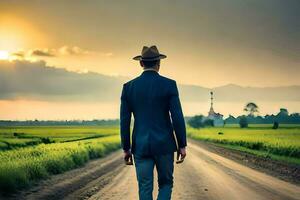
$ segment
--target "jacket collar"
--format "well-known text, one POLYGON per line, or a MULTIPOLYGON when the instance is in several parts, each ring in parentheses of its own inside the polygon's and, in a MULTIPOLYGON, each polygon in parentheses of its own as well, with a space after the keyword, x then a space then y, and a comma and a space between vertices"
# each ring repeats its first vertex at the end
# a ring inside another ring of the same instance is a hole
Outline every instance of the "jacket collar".
POLYGON ((148 74, 159 74, 156 70, 150 69, 145 69, 142 73, 141 75, 148 74))

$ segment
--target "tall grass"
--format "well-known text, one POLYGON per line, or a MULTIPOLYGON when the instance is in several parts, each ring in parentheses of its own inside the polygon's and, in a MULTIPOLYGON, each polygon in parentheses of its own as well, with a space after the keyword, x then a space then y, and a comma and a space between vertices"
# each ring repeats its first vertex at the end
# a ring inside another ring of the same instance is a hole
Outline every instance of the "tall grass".
POLYGON ((109 136, 100 138, 84 140, 64 143, 42 144, 35 146, 0 152, 0 193, 7 193, 29 186, 36 181, 47 177, 53 174, 58 174, 82 165, 91 159, 102 157, 108 153, 119 148, 120 148, 119 136, 109 136))
POLYGON ((225 144, 244 147, 249 149, 265 151, 272 154, 282 156, 292 157, 296 158, 300 158, 300 130, 298 126, 291 128, 293 127, 282 128, 275 130, 265 127, 255 127, 246 129, 242 129, 237 127, 211 128, 198 129, 188 128, 188 135, 192 138, 216 143, 225 144))

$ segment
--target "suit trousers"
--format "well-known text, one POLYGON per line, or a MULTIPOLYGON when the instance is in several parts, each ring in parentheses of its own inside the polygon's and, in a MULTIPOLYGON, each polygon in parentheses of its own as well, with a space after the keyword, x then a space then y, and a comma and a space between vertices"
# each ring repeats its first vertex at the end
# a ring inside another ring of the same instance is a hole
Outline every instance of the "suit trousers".
POLYGON ((142 156, 134 153, 134 159, 139 189, 139 200, 153 200, 153 176, 154 166, 156 167, 158 178, 158 184, 159 188, 157 200, 170 200, 173 186, 173 182, 174 160, 174 153, 169 153, 169 154, 150 156, 142 156))

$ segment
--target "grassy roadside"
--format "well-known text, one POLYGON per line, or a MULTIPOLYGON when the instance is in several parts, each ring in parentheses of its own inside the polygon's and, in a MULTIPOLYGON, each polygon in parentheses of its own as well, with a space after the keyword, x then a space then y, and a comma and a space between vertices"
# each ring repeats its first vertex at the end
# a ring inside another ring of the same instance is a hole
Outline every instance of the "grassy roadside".
POLYGON ((247 129, 241 129, 238 127, 215 127, 198 129, 188 128, 188 136, 193 139, 211 143, 220 146, 227 148, 249 153, 259 157, 270 158, 279 161, 292 164, 300 165, 300 130, 298 125, 292 126, 283 127, 277 130, 274 130, 264 125, 260 126, 254 126, 247 129))
POLYGON ((120 148, 120 143, 118 134, 113 136, 110 136, 93 139, 89 139, 71 142, 62 143, 42 144, 35 146, 15 149, 13 150, 0 152, 0 158, 1 162, 0 169, 0 193, 10 193, 18 189, 26 188, 37 181, 48 177, 54 174, 58 174, 82 165, 91 159, 103 157, 110 152, 120 148))
POLYGON ((208 143, 225 148, 236 150, 243 152, 245 152, 254 155, 258 157, 265 158, 269 158, 273 160, 282 162, 292 164, 299 165, 300 167, 300 159, 291 157, 284 156, 280 156, 273 154, 270 153, 266 151, 255 150, 249 149, 245 147, 232 145, 228 144, 222 144, 210 142, 208 142, 208 143))

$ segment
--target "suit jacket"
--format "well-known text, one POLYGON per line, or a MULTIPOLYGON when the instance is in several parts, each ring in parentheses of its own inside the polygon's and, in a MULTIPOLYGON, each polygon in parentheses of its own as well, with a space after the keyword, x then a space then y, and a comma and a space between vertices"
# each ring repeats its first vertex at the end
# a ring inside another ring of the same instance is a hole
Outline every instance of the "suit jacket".
POLYGON ((150 71, 145 71, 138 77, 124 84, 121 97, 120 119, 121 135, 121 144, 124 151, 131 149, 133 154, 144 155, 160 155, 175 152, 177 149, 176 143, 173 132, 174 131, 176 136, 179 148, 186 147, 186 132, 185 123, 181 107, 177 86, 175 81, 162 76, 155 71, 150 71), (132 147, 130 140, 130 129, 131 117, 132 113, 134 117, 134 123, 132 137, 132 147))

